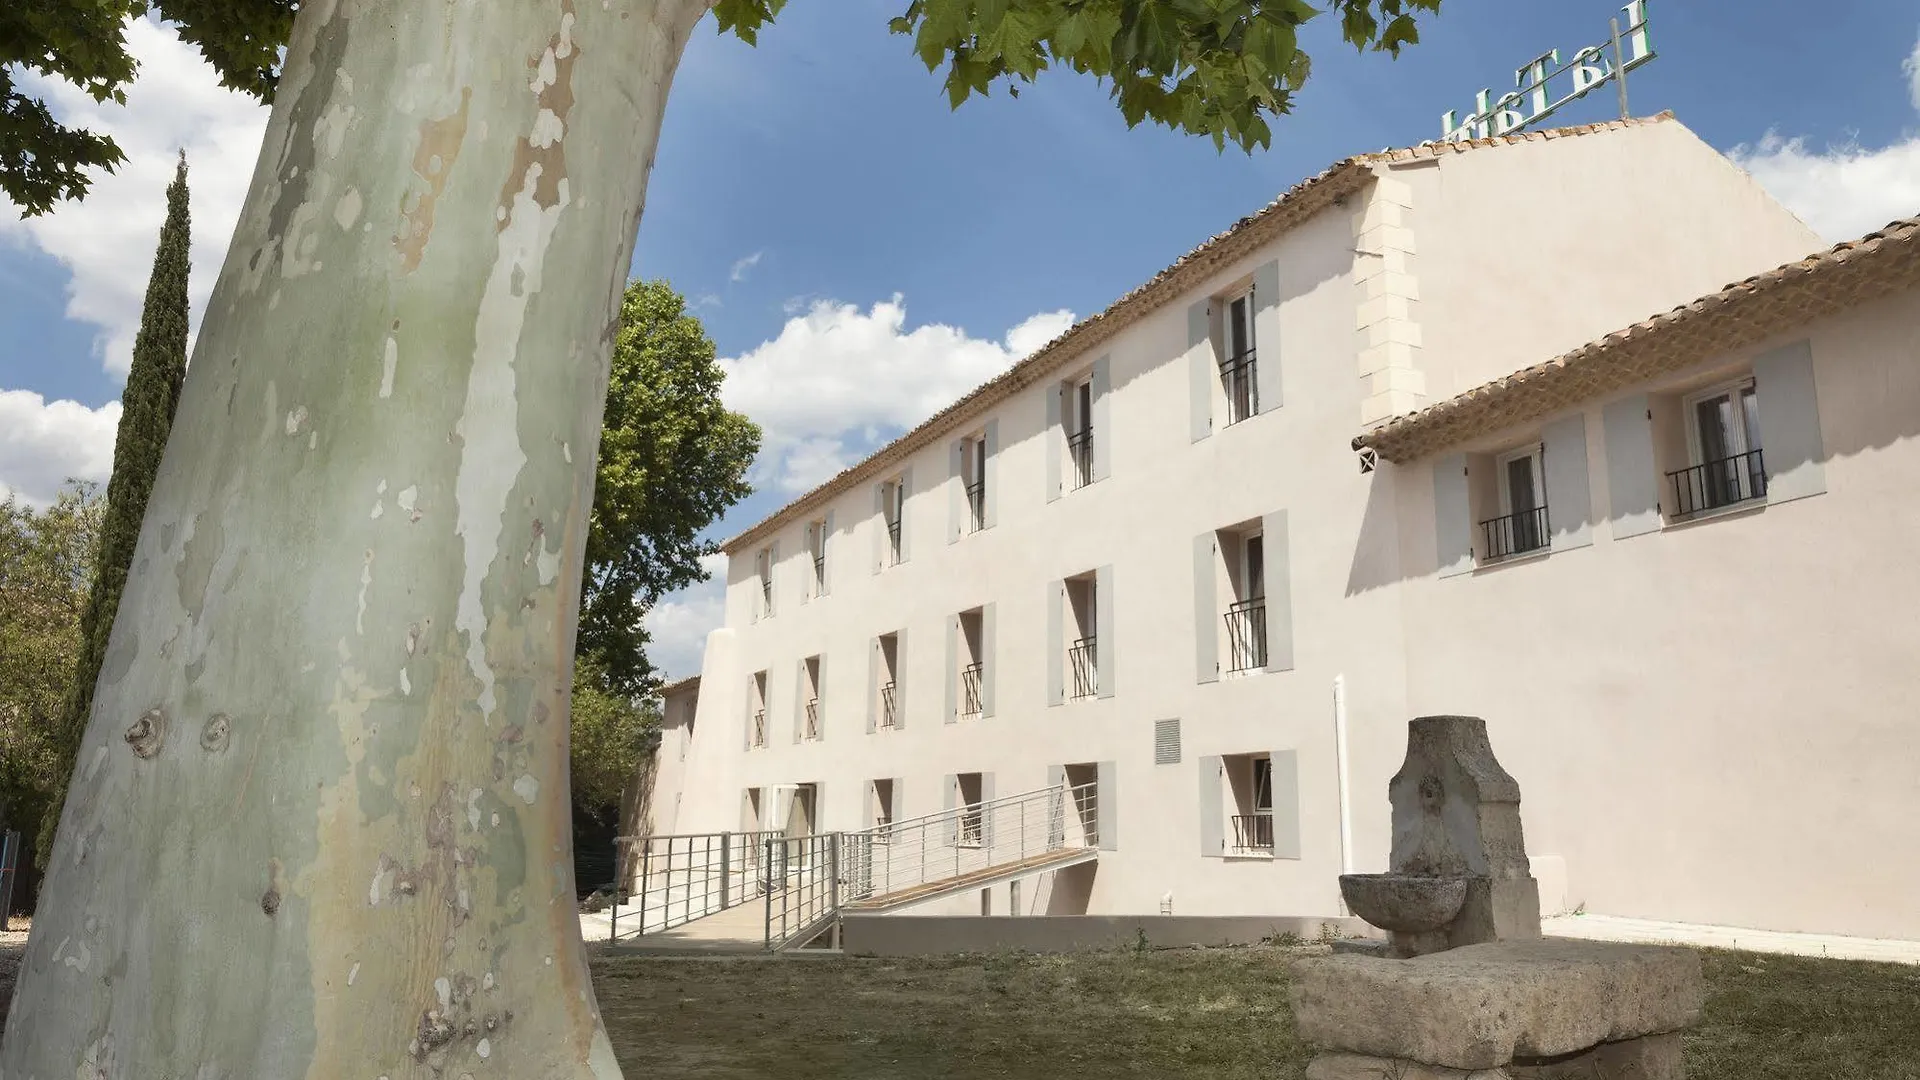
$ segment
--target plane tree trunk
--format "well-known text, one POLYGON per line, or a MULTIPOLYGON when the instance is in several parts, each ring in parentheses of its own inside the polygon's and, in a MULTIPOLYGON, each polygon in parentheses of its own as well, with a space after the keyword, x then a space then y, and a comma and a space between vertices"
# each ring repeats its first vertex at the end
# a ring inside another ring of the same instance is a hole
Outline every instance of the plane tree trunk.
POLYGON ((0 1056, 7 1080, 366 1080, 420 1077, 608 1078, 620 1075, 597 1014, 576 919, 569 825, 567 723, 575 617, 612 335, 671 75, 705 1, 689 0, 310 0, 302 5, 248 198, 205 318, 112 633, 0 1056))

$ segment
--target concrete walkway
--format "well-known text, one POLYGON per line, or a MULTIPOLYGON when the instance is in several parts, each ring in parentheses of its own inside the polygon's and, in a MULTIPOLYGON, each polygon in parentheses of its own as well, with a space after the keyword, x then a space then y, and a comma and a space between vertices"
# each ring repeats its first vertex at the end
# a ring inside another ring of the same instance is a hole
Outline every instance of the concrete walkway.
POLYGON ((1920 941, 1890 940, 1795 933, 1693 924, 1684 924, 1602 915, 1585 914, 1547 917, 1542 920, 1543 933, 1547 936, 1649 944, 1679 944, 1779 954, 1900 963, 1920 964, 1920 941))
MULTIPOLYGON (((692 921, 672 929, 639 936, 627 928, 627 920, 623 918, 617 948, 640 951, 675 953, 738 953, 766 951, 766 907, 764 903, 746 903, 692 921)), ((607 941, 608 922, 604 914, 585 914, 581 916, 583 937, 590 941, 607 941)), ((632 925, 637 929, 638 919, 633 918, 632 925)))

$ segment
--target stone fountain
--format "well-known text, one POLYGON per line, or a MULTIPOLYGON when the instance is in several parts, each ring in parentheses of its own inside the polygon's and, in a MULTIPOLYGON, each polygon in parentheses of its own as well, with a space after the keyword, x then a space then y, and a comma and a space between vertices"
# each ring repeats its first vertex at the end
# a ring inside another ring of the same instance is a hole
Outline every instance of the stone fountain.
POLYGON ((1685 1080, 1679 1033, 1696 1022, 1705 996, 1698 955, 1689 949, 1542 938, 1537 884, 1531 876, 1521 825, 1519 786, 1494 757, 1484 721, 1474 717, 1430 715, 1410 722, 1406 759, 1388 785, 1393 827, 1388 873, 1341 875, 1340 890, 1354 914, 1389 934, 1384 949, 1303 961, 1292 993, 1301 1036, 1324 1051, 1308 1068, 1307 1080, 1685 1080))

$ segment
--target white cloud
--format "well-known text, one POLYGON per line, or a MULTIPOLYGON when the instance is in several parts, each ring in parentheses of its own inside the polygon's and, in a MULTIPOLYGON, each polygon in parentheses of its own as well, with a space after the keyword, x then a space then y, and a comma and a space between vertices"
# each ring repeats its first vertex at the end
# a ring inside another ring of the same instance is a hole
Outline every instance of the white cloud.
MULTIPOLYGON (((1821 150, 1810 150, 1804 137, 1784 137, 1770 130, 1753 147, 1743 144, 1730 151, 1728 156, 1825 239, 1836 244, 1881 228, 1890 221, 1920 214, 1920 131, 1913 131, 1889 145, 1878 149, 1863 147, 1853 140, 1821 150)), ((1903 64, 1910 102, 1920 112, 1920 41, 1903 64)))
POLYGON ((23 390, 0 390, 0 499, 16 493, 24 503, 39 507, 50 503, 68 477, 104 482, 110 474, 121 404, 115 400, 96 410, 70 400, 46 401, 40 394, 23 390))
POLYGON ((32 244, 72 271, 66 316, 101 328, 95 345, 106 370, 123 376, 130 362, 154 250, 165 214, 165 189, 172 180, 180 148, 187 150, 192 221, 192 270, 189 289, 194 329, 224 258, 260 149, 269 110, 243 95, 220 87, 214 69, 169 26, 139 17, 127 25, 127 46, 140 65, 138 77, 126 90, 127 105, 99 104, 68 82, 28 75, 21 78, 24 92, 43 97, 57 119, 112 136, 128 158, 112 176, 96 171, 87 199, 23 221, 11 203, 0 207, 0 241, 32 244))
POLYGON ((1052 339, 1072 323, 1072 313, 1064 310, 1034 315, 1008 331, 1003 342, 971 338, 962 329, 931 323, 907 330, 905 304, 897 295, 864 313, 855 305, 818 300, 805 315, 789 319, 778 337, 738 357, 720 361, 728 376, 721 395, 729 408, 745 413, 764 429, 763 451, 753 474, 754 483, 795 494, 818 485, 870 450, 879 436, 914 426, 1052 339))
POLYGON ((724 601, 727 566, 726 556, 717 554, 702 559, 701 563, 711 576, 709 581, 684 590, 656 604, 645 617, 644 624, 650 635, 649 658, 669 681, 700 673, 706 635, 724 624, 724 601))
POLYGON ((735 261, 732 265, 730 272, 730 281, 738 283, 745 280, 749 272, 758 265, 763 255, 763 251, 756 251, 751 254, 735 261))

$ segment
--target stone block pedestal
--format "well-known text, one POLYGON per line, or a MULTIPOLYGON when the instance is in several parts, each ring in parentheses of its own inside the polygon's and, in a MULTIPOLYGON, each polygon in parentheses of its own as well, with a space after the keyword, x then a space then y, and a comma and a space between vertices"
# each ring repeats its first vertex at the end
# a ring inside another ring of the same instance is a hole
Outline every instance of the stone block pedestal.
POLYGON ((1305 1072, 1306 1080, 1686 1080, 1681 1039, 1676 1033, 1602 1044, 1592 1050, 1545 1062, 1516 1062, 1497 1069, 1467 1071, 1427 1065, 1412 1061, 1350 1054, 1324 1054, 1314 1060, 1305 1072))

